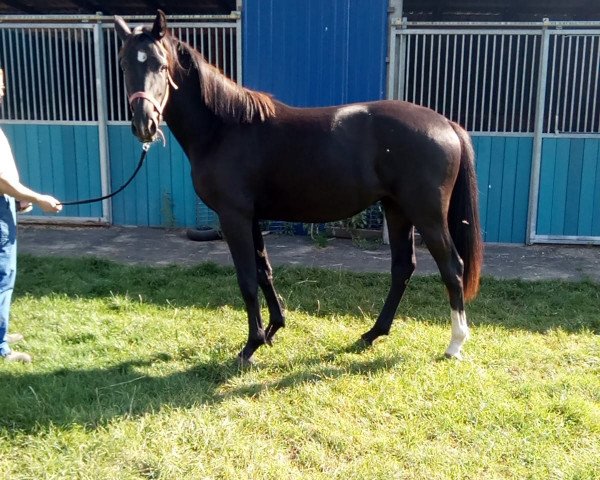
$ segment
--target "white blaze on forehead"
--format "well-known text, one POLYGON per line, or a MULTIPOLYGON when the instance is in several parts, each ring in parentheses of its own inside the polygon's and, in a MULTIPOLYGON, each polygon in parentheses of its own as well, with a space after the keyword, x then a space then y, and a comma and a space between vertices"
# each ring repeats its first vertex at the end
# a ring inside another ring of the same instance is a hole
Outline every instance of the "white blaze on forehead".
POLYGON ((349 105, 347 106, 341 107, 335 112, 332 123, 332 129, 340 125, 345 119, 355 115, 368 113, 368 107, 364 105, 349 105))
POLYGON ((137 56, 137 58, 138 62, 142 63, 146 62, 147 58, 147 54, 143 51, 138 51, 137 56))

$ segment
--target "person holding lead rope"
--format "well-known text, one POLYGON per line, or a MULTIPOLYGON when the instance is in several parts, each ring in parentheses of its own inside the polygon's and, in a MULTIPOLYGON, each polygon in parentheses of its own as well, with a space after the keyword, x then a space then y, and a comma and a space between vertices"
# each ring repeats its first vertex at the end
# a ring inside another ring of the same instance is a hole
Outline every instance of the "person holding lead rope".
MULTIPOLYGON (((25 212, 31 209, 32 204, 37 204, 44 212, 55 213, 62 211, 62 205, 56 198, 35 192, 21 183, 15 161, 9 144, 5 135, 0 128, 0 357, 7 361, 14 361, 27 363, 31 362, 31 357, 28 353, 13 351, 9 345, 23 340, 23 336, 17 333, 9 334, 9 319, 12 296, 16 276, 17 260, 17 252, 16 211, 25 212)), ((4 77, 2 69, 0 69, 0 103, 4 95, 4 77)))

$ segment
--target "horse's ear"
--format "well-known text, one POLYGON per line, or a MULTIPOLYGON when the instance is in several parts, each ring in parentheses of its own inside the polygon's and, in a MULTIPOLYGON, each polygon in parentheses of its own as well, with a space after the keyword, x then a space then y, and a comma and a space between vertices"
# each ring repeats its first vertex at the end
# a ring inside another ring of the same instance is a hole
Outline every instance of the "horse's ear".
POLYGON ((153 37, 157 40, 159 40, 163 38, 167 31, 167 22, 165 13, 159 9, 155 18, 151 33, 153 37))
POLYGON ((126 41, 131 34, 131 30, 126 23, 122 17, 116 15, 114 18, 115 22, 115 29, 119 37, 122 41, 126 41))

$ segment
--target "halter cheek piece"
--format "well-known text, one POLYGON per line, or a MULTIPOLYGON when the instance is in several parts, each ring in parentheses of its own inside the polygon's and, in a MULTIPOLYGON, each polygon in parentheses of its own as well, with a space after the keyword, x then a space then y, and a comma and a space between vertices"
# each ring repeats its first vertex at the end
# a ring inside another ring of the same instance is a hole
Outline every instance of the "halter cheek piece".
MULTIPOLYGON (((159 115, 159 123, 162 119, 163 115, 163 110, 168 100, 170 92, 170 86, 177 91, 178 87, 173 80, 167 68, 167 81, 166 89, 161 102, 157 100, 151 95, 143 91, 135 92, 128 97, 130 108, 132 108, 134 99, 143 99, 149 101, 153 106, 155 111, 157 111, 159 115)), ((167 58, 167 52, 161 43, 148 34, 144 33, 147 36, 152 39, 152 40, 163 54, 165 59, 167 58)), ((163 146, 166 145, 166 138, 157 124, 156 128, 157 134, 163 141, 163 146)))

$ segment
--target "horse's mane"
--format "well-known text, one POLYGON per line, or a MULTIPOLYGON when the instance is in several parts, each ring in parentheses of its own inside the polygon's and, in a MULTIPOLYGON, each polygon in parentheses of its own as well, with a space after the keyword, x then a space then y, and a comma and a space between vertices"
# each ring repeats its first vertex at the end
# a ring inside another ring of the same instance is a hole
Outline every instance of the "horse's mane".
POLYGON ((275 116, 275 107, 270 95, 245 88, 232 81, 204 59, 202 54, 186 43, 169 34, 168 33, 161 43, 167 50, 170 65, 177 69, 184 69, 179 59, 179 52, 186 53, 191 59, 193 66, 197 69, 200 80, 200 85, 203 101, 211 111, 224 121, 238 123, 249 123, 257 119, 262 121, 275 116))

